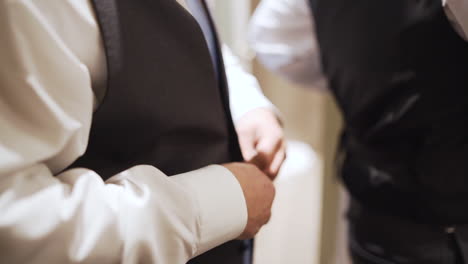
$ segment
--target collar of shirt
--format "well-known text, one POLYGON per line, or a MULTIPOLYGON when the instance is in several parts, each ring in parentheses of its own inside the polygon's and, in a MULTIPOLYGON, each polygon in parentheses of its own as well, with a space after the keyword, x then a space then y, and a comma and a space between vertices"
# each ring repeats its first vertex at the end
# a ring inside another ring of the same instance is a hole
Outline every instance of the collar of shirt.
MULTIPOLYGON (((215 1, 211 0, 204 0, 210 10, 214 10, 215 5, 215 1)), ((176 0, 177 2, 187 10, 190 12, 190 10, 187 5, 186 2, 186 0, 176 0)))
POLYGON ((442 3, 446 11, 447 16, 452 23, 454 28, 459 34, 461 36, 466 40, 468 35, 468 0, 442 0, 442 3))
POLYGON ((185 0, 176 0, 177 2, 187 10, 189 11, 189 10, 186 4, 185 0))

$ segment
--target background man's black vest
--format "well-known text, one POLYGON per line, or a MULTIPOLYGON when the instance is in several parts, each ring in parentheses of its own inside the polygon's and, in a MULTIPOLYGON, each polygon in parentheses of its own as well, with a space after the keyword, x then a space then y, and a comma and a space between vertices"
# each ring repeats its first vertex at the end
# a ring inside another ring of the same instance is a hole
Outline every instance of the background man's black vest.
MULTIPOLYGON (((135 165, 150 164, 170 175, 186 172, 211 164, 242 160, 229 109, 227 85, 221 58, 218 59, 218 76, 215 72, 208 48, 200 27, 191 15, 174 0, 93 0, 104 43, 107 60, 108 78, 106 94, 98 109, 94 114, 87 151, 73 166, 93 169, 106 179, 135 165)), ((202 256, 198 263, 242 263, 241 242, 235 241, 226 244, 202 256)))
POLYGON ((468 224, 468 44, 454 32, 445 14, 440 0, 311 0, 318 38, 322 55, 323 69, 330 82, 330 86, 344 115, 345 127, 342 143, 344 160, 341 166, 341 175, 353 196, 366 206, 375 210, 384 210, 400 215, 412 217, 418 221, 442 224, 468 224))

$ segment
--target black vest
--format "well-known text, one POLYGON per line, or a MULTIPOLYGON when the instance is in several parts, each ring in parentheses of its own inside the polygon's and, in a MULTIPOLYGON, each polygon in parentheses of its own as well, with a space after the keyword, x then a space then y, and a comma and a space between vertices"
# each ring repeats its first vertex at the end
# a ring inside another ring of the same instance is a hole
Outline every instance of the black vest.
POLYGON ((442 224, 468 223, 468 44, 457 35, 444 13, 440 0, 352 0, 311 0, 322 58, 324 72, 330 81, 330 86, 344 115, 345 127, 342 143, 341 175, 354 198, 373 210, 384 210, 396 214, 410 217, 418 221, 442 224))
POLYGON ((166 0, 152 1, 100 0, 95 2, 97 17, 100 25, 106 51, 108 72, 108 83, 105 97, 94 114, 87 151, 74 166, 83 166, 95 170, 105 179, 134 165, 145 164, 153 165, 169 175, 185 172, 211 164, 233 161, 241 158, 229 111, 226 82, 221 78, 216 78, 214 69, 206 43, 200 28, 191 15, 174 0, 166 0))
MULTIPOLYGON (((85 167, 96 171, 105 179, 136 165, 146 164, 153 165, 168 175, 172 175, 189 171, 208 165, 242 160, 237 138, 231 118, 228 101, 227 85, 221 56, 217 59, 218 75, 216 75, 207 45, 199 25, 189 13, 174 0, 93 0, 104 43, 107 60, 108 77, 106 94, 93 116, 87 152, 71 167, 85 167)), ((233 241, 202 256, 203 263, 241 263, 241 242, 233 241)), ((217 53, 220 54, 218 43, 216 43, 217 53)))

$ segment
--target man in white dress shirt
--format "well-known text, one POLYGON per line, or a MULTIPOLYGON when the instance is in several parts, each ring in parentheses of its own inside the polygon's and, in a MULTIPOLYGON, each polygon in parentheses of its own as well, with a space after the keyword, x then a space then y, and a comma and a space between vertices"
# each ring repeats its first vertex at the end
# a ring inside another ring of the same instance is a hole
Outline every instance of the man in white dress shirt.
POLYGON ((252 165, 244 163, 226 163, 222 166, 210 164, 241 160, 227 102, 227 87, 222 64, 213 64, 202 31, 190 14, 174 1, 62 0, 28 1, 0 1, 0 38, 2 43, 0 79, 0 263, 182 263, 229 240, 251 238, 269 218, 274 189, 266 174, 273 178, 284 158, 281 129, 270 105, 257 90, 255 79, 240 70, 235 62, 226 62, 227 77, 251 88, 249 106, 239 106, 243 100, 234 86, 230 91, 234 121, 237 129, 250 136, 241 145, 254 144, 242 153, 248 158, 256 157, 263 162, 265 174, 252 165), (251 120, 261 117, 253 125, 251 120))
POLYGON ((261 61, 269 68, 294 81, 328 89, 333 93, 343 114, 345 122, 340 151, 340 175, 352 197, 348 215, 350 235, 349 245, 354 263, 412 263, 448 263, 459 264, 468 263, 468 185, 465 177, 468 173, 466 139, 468 132, 467 116, 468 60, 468 0, 428 1, 407 1, 275 0, 263 0, 252 19, 251 41, 261 61))

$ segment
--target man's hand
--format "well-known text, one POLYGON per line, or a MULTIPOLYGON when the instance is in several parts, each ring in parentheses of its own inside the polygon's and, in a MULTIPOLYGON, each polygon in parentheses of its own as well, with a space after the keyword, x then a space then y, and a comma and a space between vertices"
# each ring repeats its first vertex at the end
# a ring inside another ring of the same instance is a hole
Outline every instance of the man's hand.
POLYGON ((286 156, 285 148, 286 149, 283 130, 275 114, 270 110, 266 108, 258 108, 248 112, 241 117, 235 124, 243 157, 246 161, 254 164, 267 174, 273 180, 276 176, 286 156))
POLYGON ((267 223, 271 215, 271 208, 275 193, 275 189, 270 179, 254 165, 246 163, 231 163, 222 165, 232 172, 239 182, 243 191, 247 206, 248 214, 248 222, 242 234, 238 239, 248 239, 253 238, 263 225, 267 223))

